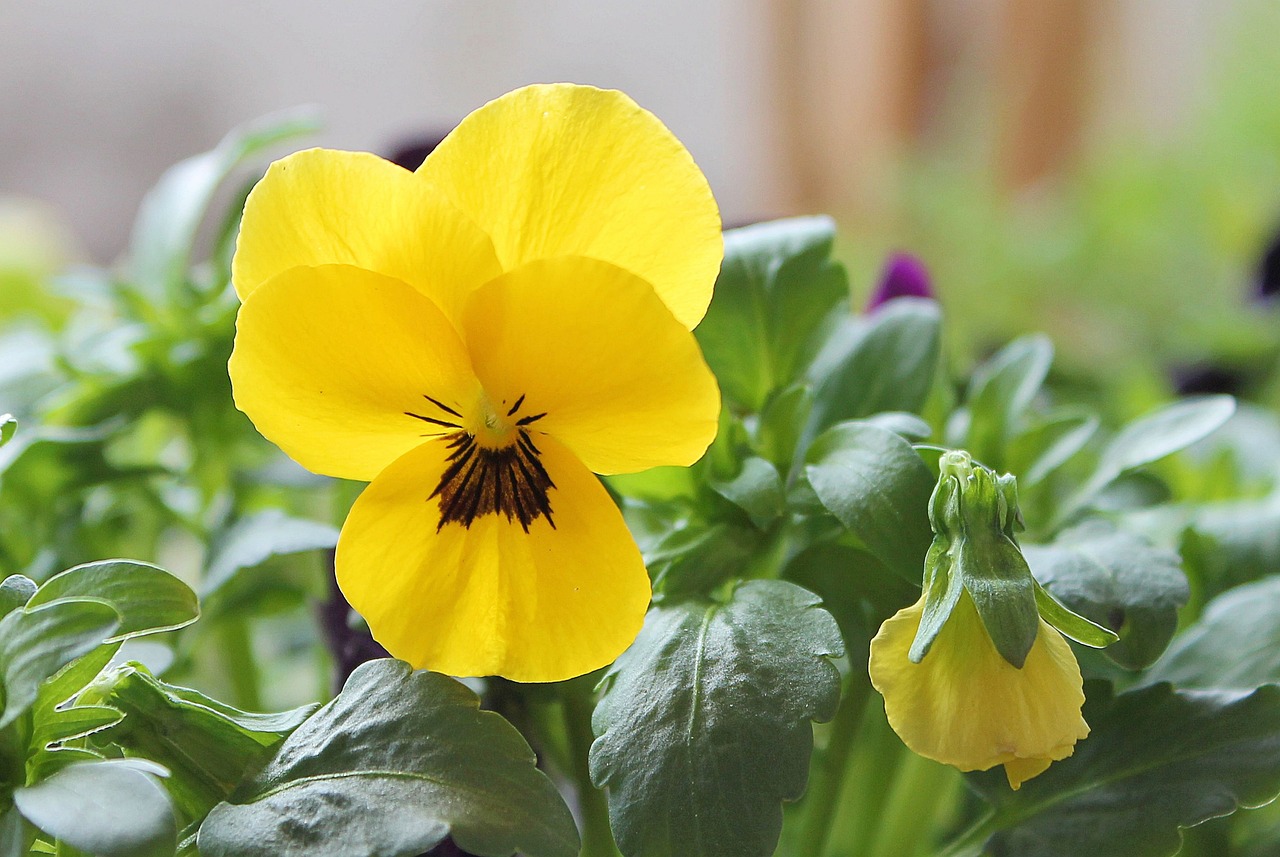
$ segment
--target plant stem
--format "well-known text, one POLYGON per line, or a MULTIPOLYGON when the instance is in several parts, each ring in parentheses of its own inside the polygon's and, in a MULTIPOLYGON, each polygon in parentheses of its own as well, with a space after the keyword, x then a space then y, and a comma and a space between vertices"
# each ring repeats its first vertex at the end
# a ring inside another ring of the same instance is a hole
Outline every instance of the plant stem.
POLYGON ((939 811, 955 793, 960 778, 955 770, 912 753, 905 753, 891 787, 878 830, 866 853, 868 857, 909 857, 919 851, 921 842, 936 831, 939 811))
POLYGON ((235 705, 247 711, 259 712, 264 710, 260 689, 260 674, 254 654, 247 620, 234 616, 224 616, 219 621, 217 632, 220 646, 223 668, 233 693, 235 705))
POLYGON ((608 807, 604 792, 593 785, 590 778, 588 756, 594 737, 591 725, 591 718, 594 706, 590 685, 584 682, 575 681, 562 684, 562 698, 565 728, 571 756, 572 773, 576 786, 580 818, 582 846, 579 857, 620 857, 614 841, 609 821, 608 807))
POLYGON ((992 810, 979 818, 967 829, 938 853, 937 857, 975 857, 981 853, 983 845, 987 839, 998 828, 995 822, 996 812, 992 810))
POLYGON ((811 771, 810 780, 804 799, 804 808, 798 840, 798 853, 820 857, 825 851, 855 740, 860 732, 864 711, 871 687, 864 676, 853 675, 832 724, 828 745, 818 758, 811 771))

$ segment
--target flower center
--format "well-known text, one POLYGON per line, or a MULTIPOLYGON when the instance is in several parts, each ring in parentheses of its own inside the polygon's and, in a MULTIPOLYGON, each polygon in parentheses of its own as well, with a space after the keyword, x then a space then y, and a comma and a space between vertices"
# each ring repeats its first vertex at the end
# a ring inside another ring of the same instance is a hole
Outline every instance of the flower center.
POLYGON ((486 397, 478 404, 476 418, 469 420, 458 411, 429 396, 423 397, 440 411, 439 417, 408 412, 404 414, 446 430, 428 435, 446 438, 450 451, 445 470, 429 499, 439 498, 440 518, 437 531, 453 521, 469 528, 476 519, 487 514, 504 514, 509 521, 518 520, 525 533, 537 518, 542 517, 554 528, 548 491, 556 487, 540 461, 540 451, 531 438, 527 427, 546 416, 545 412, 519 416, 526 397, 522 394, 505 413, 493 407, 486 397))

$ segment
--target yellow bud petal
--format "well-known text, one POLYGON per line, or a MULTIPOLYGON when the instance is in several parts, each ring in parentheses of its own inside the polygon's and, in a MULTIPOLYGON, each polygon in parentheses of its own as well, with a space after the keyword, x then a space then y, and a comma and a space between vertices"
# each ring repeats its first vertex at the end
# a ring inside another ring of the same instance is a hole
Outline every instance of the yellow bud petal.
POLYGON ((1003 764, 1012 789, 1044 771, 1051 762, 1071 756, 1076 741, 1087 737, 1089 729, 1080 713, 1084 699, 1080 669, 1066 641, 1056 629, 1041 620, 1035 641, 1021 670, 1011 666, 996 650, 970 596, 965 592, 927 655, 918 665, 906 657, 923 612, 923 598, 886 621, 872 642, 869 667, 872 683, 884 698, 887 717, 894 730, 914 752, 965 771, 984 770, 1003 764))

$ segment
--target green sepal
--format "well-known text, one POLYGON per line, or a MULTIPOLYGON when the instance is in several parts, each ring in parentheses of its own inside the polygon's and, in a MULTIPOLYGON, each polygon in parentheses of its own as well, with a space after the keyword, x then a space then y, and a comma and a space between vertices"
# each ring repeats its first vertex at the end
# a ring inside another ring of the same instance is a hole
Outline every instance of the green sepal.
POLYGON ((940 477, 930 503, 930 518, 937 534, 926 555, 924 588, 925 600, 921 621, 907 657, 913 663, 920 663, 928 652, 958 602, 963 589, 962 576, 953 573, 952 542, 942 521, 959 517, 959 484, 953 479, 940 477))
POLYGON ((930 503, 930 519, 936 534, 926 559, 926 601, 922 620, 908 656, 915 663, 923 658, 959 600, 962 589, 968 592, 996 649, 1007 662, 1021 669, 1039 631, 1034 579, 1013 535, 1021 526, 1014 476, 999 476, 959 450, 941 456, 939 481, 930 503))
POLYGON ((1053 598, 1037 581, 1035 585, 1036 604, 1041 617, 1065 636, 1083 645, 1093 648, 1103 648, 1119 640, 1119 636, 1111 630, 1099 625, 1072 611, 1053 598))

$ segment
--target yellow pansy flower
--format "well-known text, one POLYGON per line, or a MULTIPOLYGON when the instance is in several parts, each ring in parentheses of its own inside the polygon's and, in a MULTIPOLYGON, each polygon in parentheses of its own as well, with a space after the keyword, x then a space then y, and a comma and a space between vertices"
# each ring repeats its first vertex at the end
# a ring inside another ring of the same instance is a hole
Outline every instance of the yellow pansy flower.
POLYGON ((1052 762, 1071 756, 1076 742, 1088 736, 1089 728, 1081 713, 1085 698, 1080 668, 1062 632, 1087 645, 1099 648, 1117 640, 1116 635, 1061 606, 1035 581, 1014 536, 1022 525, 1014 476, 996 474, 960 450, 941 455, 939 480, 930 501, 929 516, 935 535, 926 559, 922 598, 885 621, 870 644, 869 670, 871 682, 884 698, 887 720, 906 745, 918 754, 965 771, 985 770, 1001 764, 1012 789, 1045 771, 1052 762))
POLYGON ((371 482, 352 507, 337 544, 336 567, 341 589, 388 651, 416 666, 456 675, 501 675, 520 681, 554 681, 582 674, 611 662, 637 635, 652 593, 642 559, 614 503, 593 473, 616 474, 697 461, 716 433, 720 393, 691 332, 706 310, 722 255, 719 214, 707 182, 683 146, 656 118, 619 92, 561 84, 528 87, 505 95, 466 117, 415 174, 369 154, 309 149, 274 163, 248 198, 232 272, 241 300, 231 372, 236 403, 262 433, 302 465, 321 474, 371 482))
POLYGON ((1036 638, 1021 669, 1014 667, 997 651, 968 593, 963 593, 925 658, 913 664, 907 656, 919 627, 924 607, 924 598, 884 622, 871 644, 870 673, 873 685, 884 697, 886 714, 893 729, 913 752, 964 771, 983 770, 1002 764, 1012 789, 1047 769, 1051 762, 1071 756, 1076 742, 1087 737, 1090 729, 1080 713, 1084 700, 1081 675, 1075 656, 1061 634, 1040 618, 1036 638))

